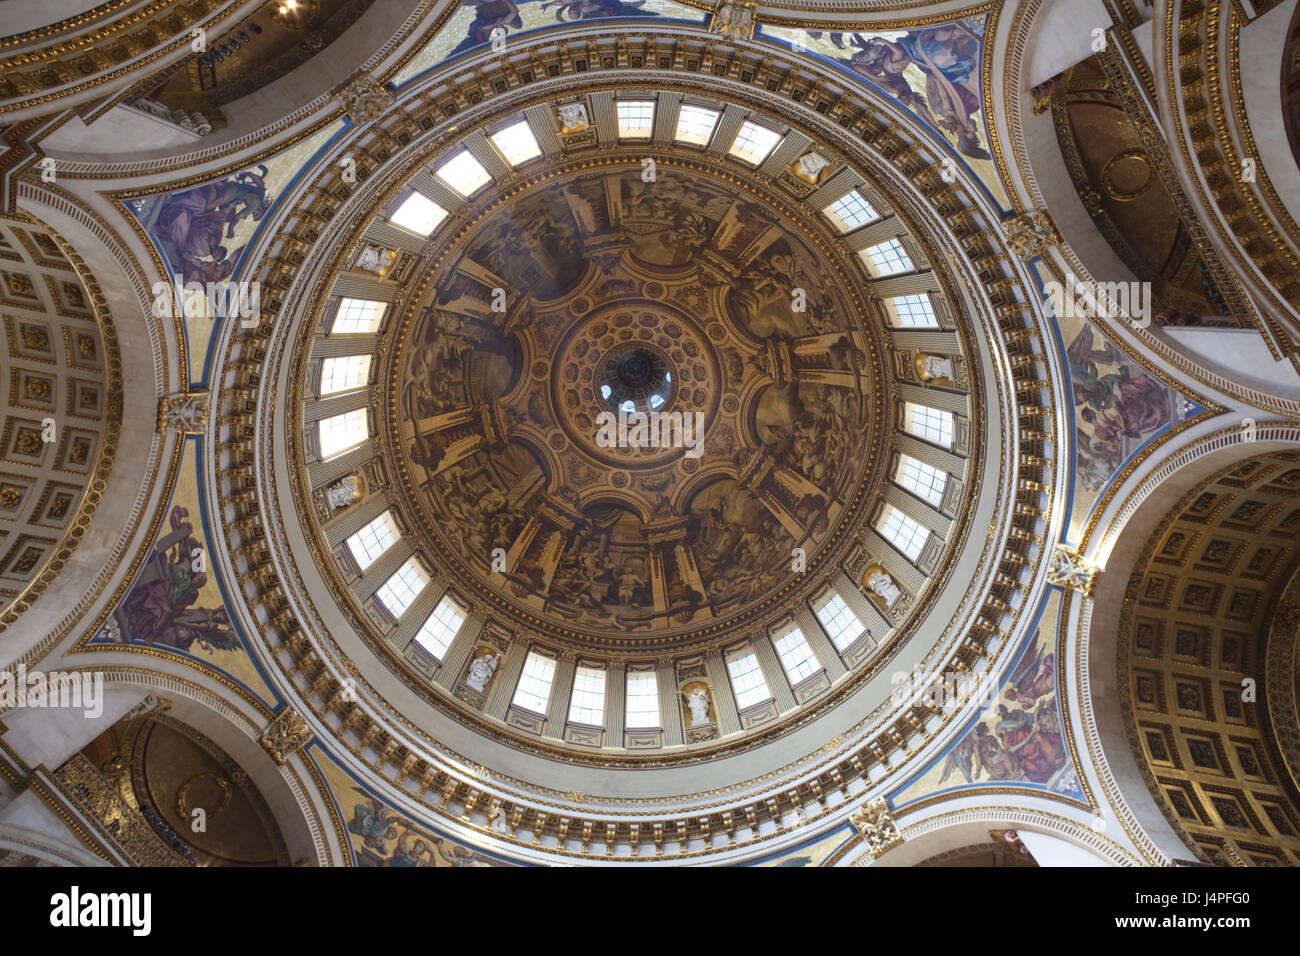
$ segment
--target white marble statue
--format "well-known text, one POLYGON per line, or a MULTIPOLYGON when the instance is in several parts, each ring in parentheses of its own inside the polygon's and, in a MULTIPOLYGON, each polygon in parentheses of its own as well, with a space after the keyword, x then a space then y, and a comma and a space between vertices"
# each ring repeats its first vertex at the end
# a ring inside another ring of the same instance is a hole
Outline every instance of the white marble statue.
POLYGON ((691 727, 709 723, 709 697, 703 688, 697 686, 689 696, 682 695, 691 714, 691 727))
POLYGON ((815 182, 822 170, 829 165, 829 161, 816 152, 804 154, 798 161, 799 170, 804 176, 815 182))
POLYGON ((356 268, 382 276, 387 269, 391 266, 396 257, 396 253, 392 250, 380 246, 366 245, 356 261, 356 268))
POLYGON ((579 103, 568 103, 557 106, 557 112, 563 131, 572 132, 586 129, 589 124, 588 116, 585 104, 579 103))
POLYGON ((492 652, 487 652, 474 660, 470 665, 466 681, 467 685, 480 693, 484 692, 485 687, 492 677, 500 661, 500 655, 492 652))
POLYGON ((870 590, 883 598, 887 607, 892 605, 902 593, 890 575, 881 570, 870 575, 868 582, 870 590))
POLYGON ((930 378, 944 378, 955 381, 953 365, 950 358, 927 354, 921 358, 921 372, 930 378))
POLYGON ((360 479, 355 475, 349 475, 325 489, 326 500, 331 510, 336 510, 350 505, 359 499, 361 495, 360 479))

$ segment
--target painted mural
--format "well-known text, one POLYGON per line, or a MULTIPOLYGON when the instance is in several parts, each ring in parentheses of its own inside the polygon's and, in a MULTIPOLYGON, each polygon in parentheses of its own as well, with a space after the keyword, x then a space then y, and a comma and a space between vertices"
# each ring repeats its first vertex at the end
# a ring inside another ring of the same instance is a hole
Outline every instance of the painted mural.
POLYGON ((857 32, 823 31, 761 25, 759 34, 830 60, 900 103, 952 146, 957 156, 980 178, 1003 208, 1009 208, 1009 201, 994 162, 982 91, 983 44, 990 17, 983 15, 904 29, 857 32))
POLYGON ((1068 342, 1066 349, 1076 423, 1076 479, 1085 491, 1098 492, 1129 456, 1159 432, 1185 417, 1192 409, 1191 403, 1141 370, 1140 366, 1121 352, 1090 323, 1084 323, 1068 342))
POLYGON ((167 278, 180 277, 176 298, 183 307, 191 383, 203 381, 205 360, 214 325, 205 298, 180 296, 179 287, 189 283, 217 283, 236 280, 245 254, 259 226, 283 192, 321 147, 345 126, 341 120, 309 138, 253 166, 200 185, 130 200, 125 204, 153 240, 167 268, 167 278))
POLYGON ((394 810, 362 786, 317 743, 307 749, 331 789, 346 830, 356 866, 364 867, 484 867, 513 865, 506 861, 470 848, 440 834, 394 810))
POLYGON ((398 86, 443 61, 496 41, 498 45, 516 34, 574 21, 616 18, 663 18, 702 23, 707 17, 703 11, 667 0, 464 0, 426 47, 395 76, 393 82, 398 86))
MULTIPOLYGON (((1205 411, 1203 407, 1152 376, 1113 343, 1096 322, 1076 314, 1055 317, 1060 343, 1068 369, 1073 409, 1075 476, 1073 507, 1067 541, 1078 541, 1089 514, 1114 475, 1143 447, 1179 423, 1205 411)), ((1036 267, 1042 281, 1052 280, 1040 261, 1036 267)), ((1052 296, 1044 298, 1045 308, 1052 312, 1052 296)))
POLYGON ((824 866, 832 859, 840 848, 853 837, 855 832, 852 826, 841 826, 814 840, 764 859, 752 865, 763 867, 783 867, 806 868, 824 866))
POLYGON ((169 652, 200 662, 241 682, 265 701, 273 705, 277 699, 263 679, 231 619, 210 558, 212 541, 201 519, 198 437, 186 439, 179 475, 160 532, 128 592, 109 619, 91 639, 91 647, 134 647, 169 652))
POLYGON ((1060 591, 1053 588, 1045 601, 1039 627, 1025 645, 1007 677, 969 728, 891 802, 896 808, 936 792, 986 785, 1009 784, 1043 790, 1082 800, 1083 796, 1065 739, 1056 668, 1056 634, 1060 605, 1060 591))

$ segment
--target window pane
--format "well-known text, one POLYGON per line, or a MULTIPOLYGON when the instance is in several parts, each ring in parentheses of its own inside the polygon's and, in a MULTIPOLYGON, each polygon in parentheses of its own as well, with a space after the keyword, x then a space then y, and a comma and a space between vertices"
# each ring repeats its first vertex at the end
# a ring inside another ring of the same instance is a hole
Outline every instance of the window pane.
POLYGON ((868 263, 874 276, 885 276, 908 271, 914 268, 913 263, 899 240, 891 239, 865 250, 861 254, 868 263))
POLYGON ((606 672, 601 668, 578 667, 575 673, 574 683, 568 719, 575 723, 597 726, 604 726, 604 704, 606 684, 606 672))
POLYGON ((921 328, 937 328, 938 324, 929 295, 925 294, 892 297, 888 302, 900 327, 921 328))
POLYGON ((421 593, 428 582, 428 576, 415 558, 411 558, 375 592, 377 600, 397 619, 401 617, 421 593))
POLYGON ((347 539, 347 544, 359 567, 363 571, 371 565, 398 540, 400 535, 390 512, 386 511, 347 539))
POLYGON ((331 333, 352 334, 363 334, 377 331, 381 323, 386 307, 386 302, 349 298, 342 298, 331 329, 331 333))
POLYGON ((447 215, 446 211, 436 203, 419 192, 413 192, 399 207, 390 218, 390 222, 424 236, 430 235, 436 227, 447 215))
POLYGON ((896 479, 899 485, 936 507, 941 504, 948 477, 947 473, 907 455, 901 455, 896 479))
POLYGON ((322 364, 321 382, 319 394, 324 396, 361 387, 367 385, 371 356, 359 356, 335 357, 326 358, 322 364))
POLYGON ((880 533, 912 562, 920 556, 930 532, 927 528, 895 507, 890 506, 878 526, 880 533))
POLYGON ((657 673, 651 671, 629 672, 626 681, 626 728, 651 728, 660 726, 657 673))
POLYGON ((757 703, 767 700, 771 697, 756 655, 751 653, 742 657, 729 660, 727 665, 738 707, 742 710, 757 703))
POLYGON ((676 140, 703 146, 708 144, 720 115, 719 111, 692 105, 683 105, 680 110, 677 128, 675 135, 676 140))
POLYGON ((879 218, 879 214, 856 189, 827 207, 825 211, 843 233, 879 218))
POLYGON ((368 436, 367 413, 365 409, 358 409, 324 419, 318 423, 318 435, 322 460, 328 460, 362 443, 368 436))
POLYGON ((513 167, 541 155, 541 149, 527 121, 522 120, 493 133, 490 138, 504 157, 513 167))
POLYGON ((648 137, 652 135, 655 101, 618 100, 617 111, 620 137, 648 137))
POLYGON ((835 647, 842 651, 853 643, 863 632, 863 626, 839 595, 835 593, 816 613, 821 623, 835 647))
POLYGON ((427 650, 441 663, 465 620, 464 612, 449 597, 444 597, 434 611, 424 623, 414 639, 419 645, 427 650))
POLYGON ((774 643, 783 667, 786 671, 792 684, 797 684, 817 671, 820 665, 800 629, 796 628, 778 639, 774 643))
POLYGON ((513 700, 514 705, 538 714, 545 714, 547 707, 556 664, 553 659, 531 651, 526 660, 513 700))
POLYGON ((730 149, 730 154, 756 165, 763 162, 782 137, 779 133, 747 120, 742 125, 730 149))
POLYGON ((909 402, 905 406, 905 426, 907 431, 918 437, 944 447, 952 448, 954 423, 952 413, 909 402))
POLYGON ((471 195, 483 186, 492 181, 491 177, 473 155, 467 150, 461 150, 436 170, 435 175, 453 189, 467 197, 471 195))

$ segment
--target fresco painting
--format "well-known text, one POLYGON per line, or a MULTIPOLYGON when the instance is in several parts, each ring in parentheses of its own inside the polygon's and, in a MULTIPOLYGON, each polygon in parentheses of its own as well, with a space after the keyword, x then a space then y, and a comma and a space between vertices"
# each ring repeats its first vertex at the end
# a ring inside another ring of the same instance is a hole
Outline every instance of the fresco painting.
POLYGON ((191 383, 203 382, 206 358, 215 323, 205 297, 180 295, 179 286, 193 282, 203 284, 237 280, 245 253, 260 225, 284 191, 320 148, 345 126, 340 120, 301 142, 249 168, 199 185, 130 200, 125 204, 153 240, 167 268, 167 277, 181 276, 175 296, 184 311, 187 357, 191 383))
POLYGON ((161 528, 132 585, 111 616, 90 640, 91 645, 165 650, 200 662, 239 681, 271 705, 277 698, 264 681, 232 621, 213 567, 212 548, 225 546, 213 539, 202 522, 197 470, 201 457, 197 449, 198 437, 186 440, 177 482, 161 528))
POLYGON ((701 23, 707 18, 703 11, 668 0, 517 0, 465 0, 424 49, 409 61, 392 81, 398 86, 450 58, 491 43, 507 42, 516 34, 574 21, 616 18, 662 18, 701 23))
MULTIPOLYGON (((1203 407, 1144 371, 1134 360, 1116 346, 1096 322, 1078 315, 1056 316, 1059 343, 1069 373, 1073 412, 1075 470, 1073 507, 1067 541, 1077 541, 1092 510, 1115 475, 1141 448, 1182 422, 1205 411, 1203 407)), ((1041 281, 1052 281, 1052 277, 1040 260, 1035 265, 1041 281)), ((1044 297, 1045 309, 1052 312, 1051 297, 1044 297)))
POLYGON ((1039 627, 1025 645, 1005 681, 967 730, 909 785, 892 799, 897 808, 935 792, 971 787, 1008 784, 1042 790, 1081 800, 1083 796, 1063 731, 1064 716, 1058 698, 1056 638, 1060 607, 1060 591, 1052 588, 1045 601, 1039 627))
POLYGON ((764 859, 753 865, 764 867, 785 867, 806 868, 822 866, 848 841, 854 836, 854 829, 850 826, 842 826, 831 831, 815 841, 764 859))
POLYGON ((984 15, 901 29, 861 32, 827 31, 761 25, 759 34, 831 61, 866 82, 908 109, 952 147, 955 157, 970 168, 1004 209, 1010 209, 1009 199, 994 162, 982 90, 983 48, 990 17, 984 15))
POLYGON ((486 867, 515 865, 506 861, 470 848, 410 819, 386 804, 358 783, 326 750, 314 743, 307 750, 332 792, 346 830, 355 865, 370 868, 447 867, 486 867))

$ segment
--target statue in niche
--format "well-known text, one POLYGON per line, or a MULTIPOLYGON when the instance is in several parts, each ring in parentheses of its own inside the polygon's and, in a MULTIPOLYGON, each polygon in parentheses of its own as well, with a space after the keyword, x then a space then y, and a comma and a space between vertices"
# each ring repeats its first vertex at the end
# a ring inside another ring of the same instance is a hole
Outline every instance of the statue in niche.
POLYGON ((709 713, 710 699, 703 686, 697 686, 689 695, 681 694, 691 714, 691 727, 710 723, 709 713))
POLYGON ((482 694, 487 684, 491 679, 500 662, 500 654, 488 651, 478 657, 471 663, 466 680, 466 685, 482 694))
POLYGON ((868 579, 868 586, 871 591, 883 598, 887 607, 891 606, 901 595, 901 591, 890 575, 881 570, 871 574, 868 579))
POLYGON ((823 171, 832 164, 818 153, 811 152, 801 156, 795 165, 794 172, 802 179, 811 184, 815 185, 820 181, 823 171))
POLYGON ((379 246, 371 245, 366 245, 356 261, 355 268, 373 273, 381 278, 385 276, 395 262, 397 255, 396 251, 379 246))
POLYGON ((362 492, 360 478, 356 475, 348 475, 326 489, 326 500, 331 511, 347 507, 360 499, 362 492))
POLYGON ((933 379, 946 379, 950 381, 955 381, 955 374, 952 360, 948 357, 924 353, 920 353, 917 358, 917 365, 918 373, 923 380, 927 381, 933 379))
POLYGON ((561 125, 561 133, 567 133, 577 132, 587 129, 589 122, 586 107, 582 102, 561 104, 557 108, 558 119, 561 125))

